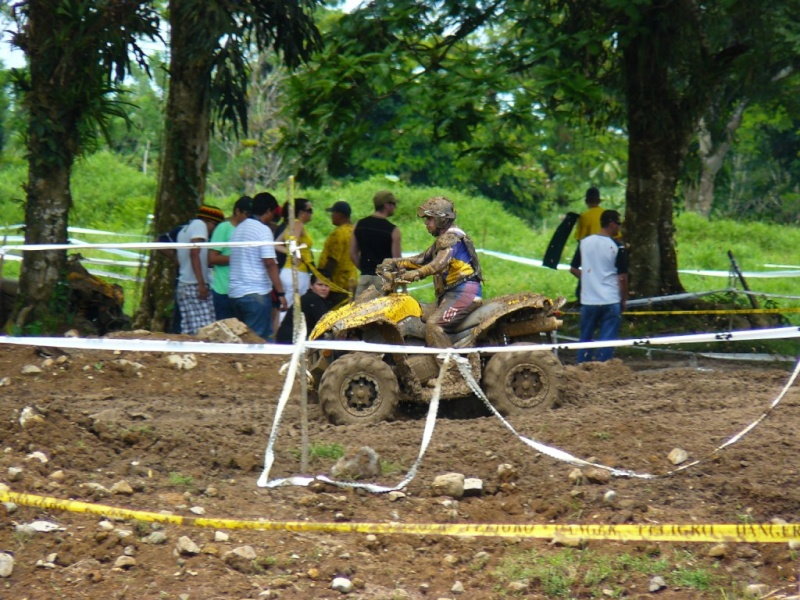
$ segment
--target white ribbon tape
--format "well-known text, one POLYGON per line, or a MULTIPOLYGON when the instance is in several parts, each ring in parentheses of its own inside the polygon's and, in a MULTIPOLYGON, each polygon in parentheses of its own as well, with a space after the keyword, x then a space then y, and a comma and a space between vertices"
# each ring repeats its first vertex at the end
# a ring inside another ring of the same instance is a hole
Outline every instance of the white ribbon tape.
POLYGON ((608 471, 613 475, 621 477, 629 477, 647 479, 651 479, 656 476, 649 474, 642 474, 629 470, 615 468, 597 463, 593 463, 576 457, 562 450, 541 443, 521 435, 515 429, 496 409, 485 395, 473 376, 467 358, 457 356, 456 361, 462 376, 478 398, 480 398, 486 406, 519 440, 540 453, 560 461, 579 467, 596 467, 608 471))
POLYGON ((480 398, 490 411, 521 441, 538 452, 559 461, 579 467, 595 467, 607 471, 613 476, 646 479, 651 479, 670 476, 708 460, 723 449, 732 445, 738 441, 768 417, 771 412, 780 402, 793 384, 800 372, 800 360, 798 360, 793 373, 782 390, 762 415, 707 455, 678 468, 660 475, 645 473, 640 473, 627 469, 620 469, 597 463, 586 461, 557 448, 543 444, 537 441, 521 435, 514 428, 495 408, 485 395, 472 375, 468 360, 462 357, 455 357, 462 376, 476 395, 480 398))
MULTIPOLYGON (((50 337, 20 337, 0 336, 0 344, 39 346, 92 350, 105 350, 178 352, 183 353, 191 352, 215 354, 291 354, 293 350, 291 346, 271 344, 237 344, 159 340, 104 338, 100 339, 50 337)), ((641 347, 661 345, 675 345, 704 342, 720 342, 751 341, 769 339, 787 339, 800 337, 800 327, 790 326, 779 328, 695 334, 589 342, 546 344, 526 344, 473 348, 452 348, 447 351, 456 354, 468 354, 476 352, 499 353, 530 351, 568 350, 610 347, 641 347)), ((383 353, 396 353, 398 345, 368 343, 355 341, 335 341, 313 340, 297 344, 306 348, 383 353)), ((403 352, 409 354, 441 354, 441 349, 416 346, 403 346, 403 352)))
POLYGON ((112 250, 137 249, 154 250, 161 249, 194 248, 239 247, 254 247, 284 245, 284 242, 247 241, 237 242, 191 242, 187 243, 171 242, 136 242, 111 244, 99 243, 88 243, 72 239, 71 243, 63 244, 7 244, 0 247, 0 254, 11 250, 24 251, 82 250, 112 250))
MULTIPOLYGON (((300 356, 304 349, 302 344, 295 344, 292 350, 292 354, 283 388, 277 405, 272 428, 265 453, 265 458, 264 469, 257 483, 258 487, 267 487, 269 482, 268 478, 274 459, 274 453, 273 449, 284 410, 288 402, 294 383, 297 372, 300 356)), ((304 320, 302 320, 303 326, 301 327, 303 335, 305 335, 305 329, 304 320)))
MULTIPOLYGON (((273 431, 268 442, 266 453, 265 467, 258 481, 258 486, 271 488, 288 485, 301 486, 307 486, 316 479, 341 488, 359 488, 374 493, 386 493, 403 489, 414 479, 432 438, 440 400, 442 383, 452 355, 447 351, 443 356, 443 361, 430 404, 427 415, 419 452, 417 458, 402 481, 391 487, 368 483, 347 482, 334 480, 324 475, 318 475, 314 477, 302 476, 294 476, 270 481, 268 477, 274 458, 273 446, 276 435, 276 424, 273 425, 273 431)), ((279 407, 277 411, 274 423, 278 422, 283 409, 279 400, 279 407)))

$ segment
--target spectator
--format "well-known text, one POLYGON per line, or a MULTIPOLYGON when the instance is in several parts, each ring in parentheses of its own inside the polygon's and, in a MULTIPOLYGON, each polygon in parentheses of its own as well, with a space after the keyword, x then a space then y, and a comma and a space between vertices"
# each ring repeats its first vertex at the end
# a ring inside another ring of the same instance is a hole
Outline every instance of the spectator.
POLYGON ((600 206, 600 193, 597 187, 591 187, 586 191, 585 198, 585 202, 588 208, 579 216, 575 233, 575 239, 579 242, 587 236, 599 233, 601 229, 600 218, 603 210, 600 206))
MULTIPOLYGON (((300 258, 293 257, 297 270, 298 292, 301 297, 308 289, 310 285, 311 271, 313 264, 313 256, 311 250, 313 242, 305 226, 312 219, 313 211, 312 203, 307 199, 298 197, 294 201, 294 235, 296 244, 306 246, 300 250, 300 258)), ((292 269, 287 256, 287 265, 280 270, 280 278, 286 294, 287 307, 292 306, 294 295, 292 269)), ((287 227, 278 237, 276 241, 282 242, 291 234, 287 227)), ((287 246, 278 245, 275 250, 282 253, 287 253, 287 246)), ((287 216, 290 208, 288 202, 283 206, 282 213, 287 216)), ((281 321, 285 315, 283 311, 280 316, 281 321)))
POLYGON ((448 334, 482 303, 481 269, 473 243, 464 231, 454 225, 456 214, 453 203, 447 198, 439 196, 430 198, 418 208, 418 217, 424 218, 427 231, 437 239, 427 250, 416 256, 405 259, 388 259, 387 262, 407 271, 400 276, 406 281, 416 281, 428 276, 434 276, 434 284, 437 300, 431 314, 425 311, 426 331, 426 346, 444 348, 453 346, 448 334))
POLYGON ((354 227, 351 221, 351 207, 346 201, 338 201, 326 210, 331 213, 331 221, 335 228, 327 238, 319 262, 319 270, 330 272, 330 282, 338 289, 329 295, 329 302, 330 306, 336 306, 351 298, 357 283, 357 271, 350 255, 350 245, 354 227))
MULTIPOLYGON (((598 234, 590 235, 582 240, 571 264, 571 273, 581 281, 580 341, 604 341, 617 339, 621 322, 621 313, 625 310, 628 287, 628 257, 624 246, 615 238, 621 227, 620 214, 614 210, 604 210, 600 219, 601 229, 598 234), (598 335, 595 339, 595 331, 599 329, 598 335)), ((613 357, 613 346, 594 350, 586 349, 578 351, 578 363, 594 360, 607 361, 613 357)))
MULTIPOLYGON (((177 256, 179 264, 178 305, 181 315, 182 332, 194 336, 198 329, 215 321, 214 308, 209 286, 208 248, 177 248, 177 256)), ((217 224, 224 220, 224 213, 216 207, 201 205, 198 210, 196 218, 178 232, 177 243, 192 243, 207 242, 217 224)))
POLYGON ((250 217, 241 222, 234 231, 230 241, 235 242, 258 241, 264 245, 248 247, 232 247, 229 260, 230 274, 228 294, 235 317, 246 324, 258 335, 268 342, 272 336, 272 308, 271 291, 275 289, 281 310, 287 310, 284 291, 281 284, 275 256, 274 240, 268 223, 272 220, 278 209, 277 201, 271 194, 264 192, 256 195, 253 199, 250 217))
MULTIPOLYGON (((599 190, 595 187, 591 187, 586 191, 585 198, 585 202, 588 208, 579 216, 575 233, 575 239, 579 242, 586 237, 590 235, 598 234, 602 228, 600 221, 603 210, 600 206, 601 199, 599 190)), ((581 292, 581 282, 579 278, 575 291, 578 302, 580 304, 581 292)), ((613 237, 616 239, 621 239, 621 234, 619 230, 613 237)))
POLYGON ((351 260, 361 273, 356 290, 356 297, 371 285, 380 290, 383 282, 374 269, 387 258, 401 258, 401 231, 387 219, 394 214, 398 200, 389 190, 381 190, 374 195, 373 200, 375 211, 372 215, 359 220, 356 225, 351 239, 350 252, 351 260))
MULTIPOLYGON (((310 334, 319 320, 329 309, 328 297, 330 292, 330 287, 322 279, 318 279, 316 275, 312 275, 310 289, 301 297, 301 308, 306 321, 306 338, 310 334)), ((282 344, 291 344, 293 340, 294 321, 293 316, 294 307, 290 307, 278 330, 276 342, 282 344)))
MULTIPOLYGON (((214 301, 214 313, 219 321, 233 317, 233 311, 228 295, 228 286, 230 279, 230 261, 231 249, 229 245, 222 248, 208 248, 208 262, 214 270, 214 277, 211 282, 211 295, 214 301)), ((211 242, 229 242, 236 226, 250 216, 250 210, 253 205, 253 199, 249 196, 241 196, 233 206, 233 214, 231 218, 217 225, 211 238, 211 242)))

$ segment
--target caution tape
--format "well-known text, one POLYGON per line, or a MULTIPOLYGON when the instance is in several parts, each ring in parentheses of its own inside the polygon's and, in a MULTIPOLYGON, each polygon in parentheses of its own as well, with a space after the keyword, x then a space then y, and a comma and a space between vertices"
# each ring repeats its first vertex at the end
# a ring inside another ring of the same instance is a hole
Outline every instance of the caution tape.
POLYGON ((800 540, 800 523, 776 524, 629 524, 614 525, 594 524, 520 524, 490 523, 478 524, 390 523, 356 522, 350 523, 328 522, 246 520, 191 517, 120 508, 72 500, 0 491, 0 501, 43 509, 95 515, 111 519, 133 520, 179 526, 237 530, 275 531, 319 533, 476 537, 529 538, 566 540, 588 540, 738 543, 783 543, 800 540))
POLYGON ((89 243, 78 241, 73 239, 71 243, 33 244, 12 244, 0 245, 0 255, 9 251, 32 251, 89 250, 93 249, 100 250, 112 250, 133 249, 150 250, 184 248, 200 248, 235 247, 240 248, 285 245, 281 242, 248 241, 234 242, 154 242, 106 243, 89 243))
MULTIPOLYGON (((240 344, 186 341, 106 338, 99 339, 52 337, 24 337, 0 336, 0 344, 53 347, 58 348, 105 351, 166 352, 222 354, 291 354, 294 350, 292 346, 271 344, 240 344)), ((607 347, 634 347, 664 345, 674 345, 712 342, 730 342, 800 338, 800 327, 795 326, 765 329, 724 331, 714 333, 705 333, 621 339, 602 341, 547 344, 517 344, 506 346, 491 346, 448 349, 454 354, 491 353, 507 353, 512 352, 593 349, 607 347)), ((398 345, 339 340, 335 341, 314 340, 302 342, 305 349, 333 350, 351 352, 394 353, 398 352, 398 345)), ((443 349, 420 346, 401 346, 404 354, 440 354, 443 349)))
POLYGON ((652 479, 668 477, 707 461, 718 455, 721 451, 737 442, 767 418, 779 404, 794 384, 800 372, 800 360, 798 360, 794 370, 779 394, 762 413, 759 417, 704 456, 666 472, 658 474, 644 473, 639 473, 632 470, 613 467, 594 462, 590 462, 576 457, 561 449, 547 445, 522 435, 501 415, 486 396, 478 383, 474 378, 469 368, 468 361, 462 357, 455 357, 457 364, 462 376, 474 393, 484 404, 493 415, 522 442, 536 451, 556 460, 578 467, 593 467, 608 471, 612 476, 645 479, 652 479))

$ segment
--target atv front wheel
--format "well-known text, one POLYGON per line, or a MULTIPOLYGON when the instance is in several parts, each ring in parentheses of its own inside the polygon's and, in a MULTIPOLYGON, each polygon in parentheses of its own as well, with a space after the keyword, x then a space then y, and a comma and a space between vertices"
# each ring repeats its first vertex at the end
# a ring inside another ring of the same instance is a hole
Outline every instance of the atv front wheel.
POLYGON ((393 414, 399 398, 399 386, 395 375, 391 368, 375 354, 361 353, 351 353, 338 358, 326 369, 320 381, 319 394, 321 410, 333 424, 353 424, 357 423, 374 424, 390 418, 393 414))
POLYGON ((497 353, 489 360, 483 374, 483 388, 487 397, 495 408, 503 415, 516 414, 523 410, 557 407, 561 404, 562 389, 561 382, 564 372, 563 366, 553 353, 548 352, 528 351, 527 352, 497 353))

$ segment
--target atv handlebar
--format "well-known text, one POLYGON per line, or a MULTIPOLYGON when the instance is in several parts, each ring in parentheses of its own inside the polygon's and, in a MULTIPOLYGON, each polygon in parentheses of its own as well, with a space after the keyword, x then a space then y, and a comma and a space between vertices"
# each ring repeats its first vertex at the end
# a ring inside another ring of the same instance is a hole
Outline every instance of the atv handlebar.
POLYGON ((387 294, 395 292, 400 288, 405 291, 405 286, 413 282, 402 279, 407 270, 399 267, 392 259, 386 259, 376 267, 376 274, 380 276, 383 280, 382 293, 387 294))

